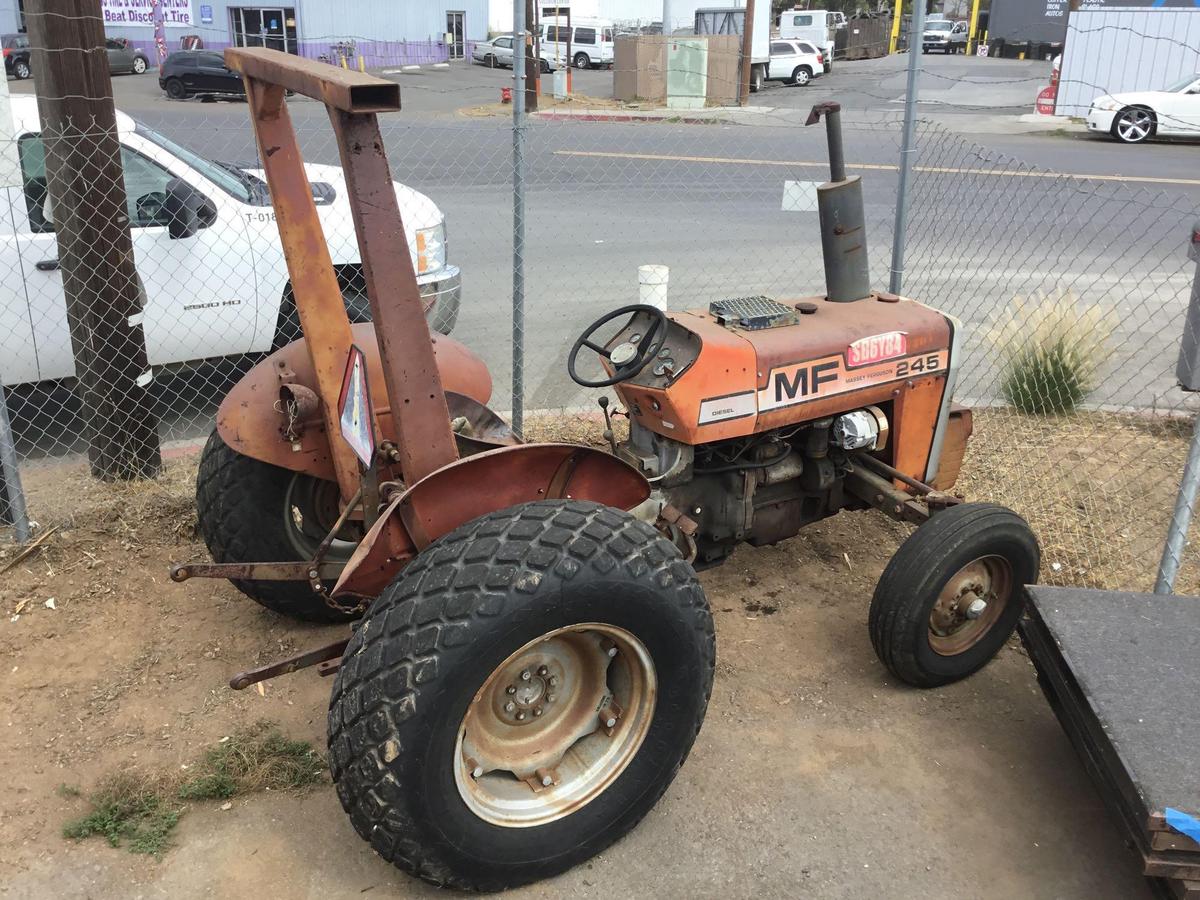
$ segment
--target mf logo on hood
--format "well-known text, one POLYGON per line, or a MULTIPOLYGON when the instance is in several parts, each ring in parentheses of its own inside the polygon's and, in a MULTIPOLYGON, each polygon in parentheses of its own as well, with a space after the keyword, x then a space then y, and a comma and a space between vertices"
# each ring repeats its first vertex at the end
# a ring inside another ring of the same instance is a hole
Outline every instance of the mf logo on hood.
POLYGON ((902 356, 907 353, 907 340, 905 332, 890 332, 857 339, 848 346, 846 358, 847 367, 852 368, 902 356))

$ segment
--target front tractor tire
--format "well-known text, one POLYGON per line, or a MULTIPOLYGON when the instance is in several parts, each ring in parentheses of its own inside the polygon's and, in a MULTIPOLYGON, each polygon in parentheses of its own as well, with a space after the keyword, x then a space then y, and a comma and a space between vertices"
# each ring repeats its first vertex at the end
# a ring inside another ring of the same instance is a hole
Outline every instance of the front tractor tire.
MULTIPOLYGON (((336 521, 339 510, 337 485, 246 457, 229 448, 214 429, 202 453, 197 478, 197 513, 199 530, 215 563, 299 562, 311 559, 324 536, 336 521)), ((231 579, 231 583, 247 596, 272 611, 301 620, 318 623, 347 622, 358 614, 333 608, 305 582, 231 579)), ((335 540, 325 558, 330 562, 348 559, 358 535, 346 533, 335 540)))
POLYGON ((1037 582, 1041 553, 1035 536, 1026 521, 1008 508, 992 504, 964 503, 937 513, 908 537, 888 563, 877 585, 869 612, 870 637, 877 656, 898 679, 917 687, 934 687, 960 680, 981 669, 1002 647, 1014 630, 1023 608, 1024 586, 1037 582))
POLYGON ((598 853, 632 829, 664 793, 689 752, 702 723, 712 685, 715 650, 711 613, 693 570, 669 541, 628 513, 587 501, 536 501, 497 511, 467 523, 423 550, 377 598, 351 640, 335 682, 329 712, 329 761, 338 796, 358 833, 383 857, 408 873, 437 885, 481 891, 498 891, 558 874, 598 853))

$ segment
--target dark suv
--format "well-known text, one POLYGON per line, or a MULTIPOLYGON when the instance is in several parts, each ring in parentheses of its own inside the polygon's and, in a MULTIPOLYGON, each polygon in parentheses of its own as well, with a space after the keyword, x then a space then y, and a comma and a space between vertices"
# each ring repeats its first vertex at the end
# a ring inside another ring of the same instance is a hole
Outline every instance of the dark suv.
POLYGON ((0 37, 0 44, 4 59, 6 74, 14 76, 18 79, 28 79, 32 73, 30 62, 30 43, 28 37, 23 34, 5 34, 0 37))
POLYGON ((160 67, 159 85, 171 99, 182 99, 195 95, 229 94, 244 95, 244 86, 241 76, 225 67, 222 53, 217 51, 197 50, 193 51, 178 51, 169 55, 160 67))

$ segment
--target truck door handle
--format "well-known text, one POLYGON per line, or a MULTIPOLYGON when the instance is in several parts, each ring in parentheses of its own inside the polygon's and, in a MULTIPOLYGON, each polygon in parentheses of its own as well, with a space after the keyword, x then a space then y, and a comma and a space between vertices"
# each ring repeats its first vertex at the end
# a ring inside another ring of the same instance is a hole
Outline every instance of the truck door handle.
POLYGON ((59 270, 60 266, 59 258, 52 258, 37 262, 35 266, 37 270, 46 272, 59 270))

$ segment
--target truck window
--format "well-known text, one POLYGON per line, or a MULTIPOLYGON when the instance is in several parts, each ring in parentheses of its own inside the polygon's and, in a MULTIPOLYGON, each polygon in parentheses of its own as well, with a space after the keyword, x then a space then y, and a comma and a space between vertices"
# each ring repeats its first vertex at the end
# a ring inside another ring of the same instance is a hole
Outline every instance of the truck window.
MULTIPOLYGON (((144 227, 166 224, 162 217, 161 209, 168 183, 174 177, 159 165, 122 144, 121 154, 127 197, 127 208, 132 227, 144 227)), ((45 163, 45 147, 40 135, 28 134, 20 138, 18 146, 29 225, 33 233, 49 233, 54 231, 52 213, 50 209, 45 163)))
POLYGON ((793 17, 792 25, 797 26, 811 26, 813 23, 813 17, 810 15, 797 15, 793 17))
POLYGON ((579 44, 592 45, 596 44, 596 39, 597 33, 595 28, 589 28, 579 27, 575 29, 575 43, 579 44))

